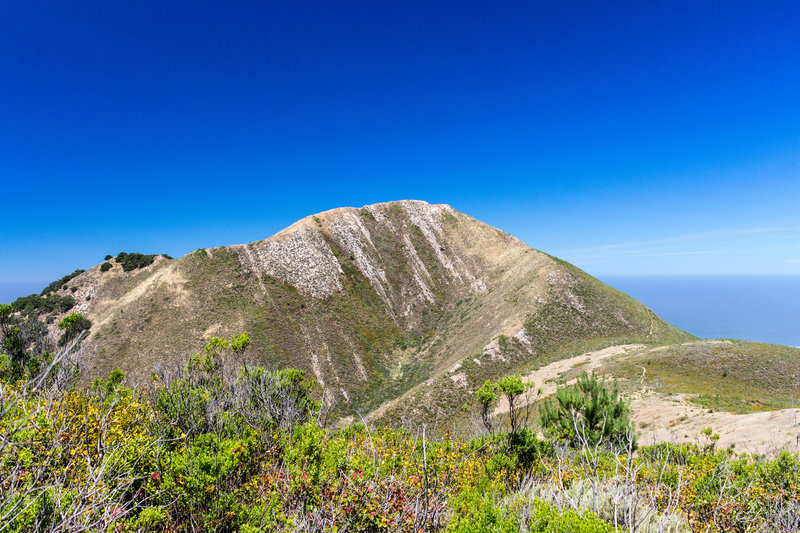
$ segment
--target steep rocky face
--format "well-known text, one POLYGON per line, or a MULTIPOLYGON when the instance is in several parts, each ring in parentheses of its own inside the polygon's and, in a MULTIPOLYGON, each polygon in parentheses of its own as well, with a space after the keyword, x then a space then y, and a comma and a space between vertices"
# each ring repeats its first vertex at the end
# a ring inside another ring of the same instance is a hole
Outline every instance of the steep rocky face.
POLYGON ((469 254, 447 229, 447 223, 458 225, 457 212, 447 205, 431 205, 416 200, 366 206, 361 209, 343 208, 330 211, 304 219, 266 240, 246 245, 230 247, 239 253, 241 262, 249 272, 275 277, 293 285, 303 295, 319 299, 327 298, 343 290, 343 282, 346 277, 343 262, 353 266, 368 282, 394 319, 401 320, 412 315, 416 307, 437 304, 437 293, 449 288, 479 293, 486 292, 485 284, 478 278, 484 265, 469 254))
POLYGON ((399 201, 354 208, 340 208, 305 218, 266 240, 194 252, 176 261, 159 257, 152 266, 125 274, 118 265, 103 273, 96 266, 74 279, 80 308, 95 324, 87 344, 94 350, 89 373, 104 375, 117 366, 135 379, 146 380, 156 363, 180 362, 210 336, 248 331, 253 339, 251 355, 271 367, 300 367, 318 380, 336 414, 370 413, 396 420, 407 414, 430 417, 460 404, 483 379, 559 357, 588 343, 610 344, 621 339, 655 340, 687 338, 641 305, 565 263, 532 249, 518 240, 447 206, 415 201, 399 201))

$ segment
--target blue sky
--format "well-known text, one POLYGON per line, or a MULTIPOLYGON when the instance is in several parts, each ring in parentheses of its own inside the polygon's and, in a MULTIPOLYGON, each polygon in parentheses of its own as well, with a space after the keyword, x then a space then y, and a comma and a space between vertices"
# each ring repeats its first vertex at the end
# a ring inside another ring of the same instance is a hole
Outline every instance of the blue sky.
POLYGON ((447 204, 518 236, 532 246, 572 261, 592 274, 800 274, 800 3, 794 2, 436 2, 111 2, 11 0, 0 3, 0 162, 5 220, 0 240, 0 285, 42 284, 122 250, 181 255, 195 248, 260 240, 302 217, 328 208, 407 198, 447 204))

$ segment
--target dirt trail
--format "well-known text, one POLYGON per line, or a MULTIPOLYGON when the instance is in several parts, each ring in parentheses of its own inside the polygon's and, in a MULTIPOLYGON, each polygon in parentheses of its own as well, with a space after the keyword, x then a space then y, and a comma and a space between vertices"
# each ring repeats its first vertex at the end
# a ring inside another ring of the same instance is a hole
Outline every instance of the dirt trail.
MULTIPOLYGON (((603 361, 610 357, 624 355, 630 352, 637 352, 646 346, 639 344, 629 344, 608 347, 604 349, 586 353, 570 358, 557 361, 544 366, 521 378, 524 383, 533 383, 533 387, 525 396, 522 401, 523 405, 535 400, 537 396, 546 397, 557 391, 557 381, 564 373, 579 365, 583 371, 590 372, 598 368, 603 361)), ((495 416, 508 412, 508 403, 502 398, 494 412, 495 416)), ((569 383, 576 381, 572 379, 569 383)))
MULTIPOLYGON (((189 293, 184 287, 188 281, 178 269, 178 262, 172 261, 164 267, 154 272, 111 304, 100 309, 92 309, 88 314, 94 323, 91 335, 101 330, 103 326, 115 317, 116 312, 147 294, 153 287, 160 284, 168 287, 181 303, 185 304, 189 293)), ((158 261, 164 261, 160 257, 158 261)))

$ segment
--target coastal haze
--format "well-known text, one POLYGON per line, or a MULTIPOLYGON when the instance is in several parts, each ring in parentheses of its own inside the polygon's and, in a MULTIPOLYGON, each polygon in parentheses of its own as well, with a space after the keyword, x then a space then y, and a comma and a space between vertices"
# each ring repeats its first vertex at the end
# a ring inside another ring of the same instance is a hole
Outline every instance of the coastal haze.
POLYGON ((598 276, 601 280, 642 302, 666 320, 687 332, 704 339, 721 338, 745 339, 762 342, 800 347, 800 276, 598 276))

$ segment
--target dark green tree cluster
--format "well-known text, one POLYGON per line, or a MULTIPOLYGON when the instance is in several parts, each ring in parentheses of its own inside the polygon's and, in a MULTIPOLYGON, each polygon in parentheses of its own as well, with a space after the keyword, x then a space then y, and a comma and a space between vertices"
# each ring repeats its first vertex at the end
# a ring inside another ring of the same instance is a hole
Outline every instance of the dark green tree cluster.
POLYGON ((127 272, 148 266, 154 262, 156 255, 152 254, 145 254, 121 252, 115 258, 116 262, 122 265, 123 271, 127 272))
POLYGON ((105 272, 111 269, 112 268, 112 264, 110 262, 106 261, 100 265, 100 270, 101 272, 105 272))
MULTIPOLYGON (((62 296, 55 293, 56 291, 68 288, 68 282, 86 270, 78 269, 73 272, 49 284, 42 290, 40 294, 32 294, 28 296, 17 298, 12 304, 15 311, 20 313, 24 317, 47 313, 63 313, 68 311, 75 305, 75 301, 73 297, 69 295, 62 296)), ((77 288, 72 286, 72 293, 76 292, 77 288)))
POLYGON ((75 306, 75 301, 73 297, 69 295, 63 296, 49 292, 46 296, 42 296, 34 294, 16 299, 11 305, 23 316, 28 316, 54 312, 59 313, 67 312, 75 306))
POLYGON ((68 282, 77 276, 86 271, 82 269, 78 269, 73 272, 51 283, 43 289, 40 295, 45 296, 53 292, 57 291, 61 289, 66 289, 68 282))

